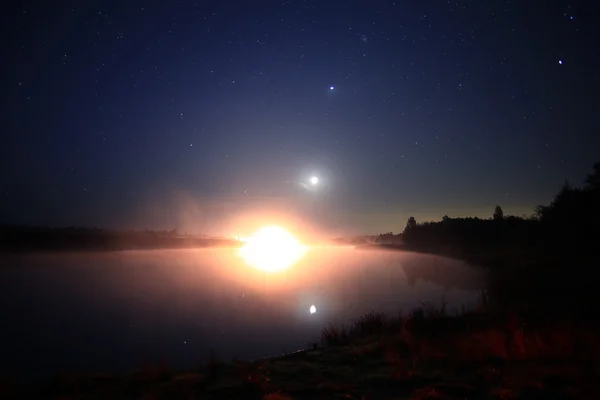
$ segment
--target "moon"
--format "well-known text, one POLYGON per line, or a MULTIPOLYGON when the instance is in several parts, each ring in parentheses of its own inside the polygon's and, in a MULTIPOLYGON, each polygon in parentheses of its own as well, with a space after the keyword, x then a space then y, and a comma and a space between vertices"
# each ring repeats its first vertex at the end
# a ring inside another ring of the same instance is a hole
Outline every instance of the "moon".
POLYGON ((309 308, 310 314, 312 314, 316 313, 316 309, 315 305, 311 305, 310 310, 309 308))
POLYGON ((312 176, 309 181, 313 185, 317 185, 319 182, 319 178, 315 176, 312 176))

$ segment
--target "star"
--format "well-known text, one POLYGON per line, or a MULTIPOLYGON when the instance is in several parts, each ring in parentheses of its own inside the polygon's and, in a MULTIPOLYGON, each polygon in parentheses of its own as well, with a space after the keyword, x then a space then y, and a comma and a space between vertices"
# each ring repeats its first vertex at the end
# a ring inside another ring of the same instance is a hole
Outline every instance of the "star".
MULTIPOLYGON (((32 32, 18 31, 11 37, 20 66, 36 63, 36 49, 50 49, 53 55, 42 59, 38 69, 8 71, 8 96, 15 99, 6 118, 9 124, 23 127, 23 137, 0 148, 0 157, 21 166, 8 169, 10 185, 0 191, 3 200, 10 191, 11 203, 0 208, 0 222, 64 223, 122 225, 117 215, 135 214, 136 222, 177 225, 201 228, 196 222, 175 218, 166 210, 156 213, 135 210, 144 193, 156 191, 159 203, 170 201, 172 194, 165 191, 173 185, 202 204, 226 200, 228 209, 243 203, 240 219, 254 220, 254 210, 277 208, 272 213, 293 219, 310 226, 324 224, 322 234, 338 229, 391 230, 399 223, 379 215, 398 215, 401 221, 408 209, 429 218, 438 207, 446 212, 486 209, 487 199, 507 191, 496 189, 510 184, 515 210, 531 208, 530 181, 542 193, 554 193, 552 183, 576 175, 578 155, 560 161, 555 153, 587 151, 597 139, 584 136, 594 126, 594 115, 574 111, 588 106, 586 92, 596 80, 600 58, 589 52, 600 28, 571 2, 572 7, 528 9, 539 14, 539 30, 553 32, 554 44, 542 35, 529 38, 540 51, 544 67, 536 68, 536 85, 549 88, 557 79, 568 80, 568 88, 526 92, 523 86, 532 86, 527 52, 506 35, 517 38, 522 17, 508 6, 493 10, 447 4, 448 18, 455 22, 439 25, 429 20, 436 7, 372 10, 355 2, 331 2, 327 14, 300 9, 285 2, 276 7, 262 7, 255 16, 260 23, 238 25, 237 2, 222 10, 193 9, 199 23, 190 31, 186 14, 175 5, 146 8, 141 4, 116 24, 114 3, 89 15, 77 8, 64 23, 65 37, 52 35, 50 25, 36 23, 38 15, 20 8, 10 19, 32 32), (530 134, 544 141, 526 140, 513 169, 524 174, 513 181, 507 173, 496 183, 481 189, 479 173, 456 182, 457 188, 472 196, 473 207, 462 204, 460 197, 445 198, 438 183, 460 174, 466 158, 476 169, 481 161, 493 166, 505 159, 504 147, 493 145, 499 111, 495 102, 479 101, 501 81, 502 117, 515 138, 530 134), (20 184, 24 181, 43 191, 46 165, 57 169, 46 172, 60 183, 59 193, 73 193, 83 201, 52 207, 53 216, 36 209, 37 197, 20 184), (165 26, 145 33, 144 44, 124 37, 140 15, 165 26), (43 114, 59 106, 52 103, 58 89, 64 89, 59 110, 85 110, 85 116, 70 124, 67 112, 52 113, 52 125, 43 114), (351 15, 335 29, 329 29, 332 15, 351 15), (494 21, 486 27, 486 47, 477 33, 482 21, 494 21), (82 72, 72 76, 62 65, 77 62, 82 72), (43 141, 48 147, 36 153, 26 145, 43 141), (39 84, 48 70, 53 71, 53 84, 39 84), (540 183, 534 172, 556 174, 540 183), (329 215, 313 214, 313 201, 329 215), (87 51, 76 53, 83 34, 87 51), (416 185, 405 197, 406 181, 416 185), (569 130, 572 117, 581 129, 569 130), (399 11, 403 21, 389 23, 399 11), (535 163, 525 156, 532 152, 537 156, 535 163), (566 141, 570 148, 552 148, 566 141), (466 61, 461 50, 470 51, 466 61), (113 202, 120 212, 111 212, 113 202), (11 210, 23 210, 13 217, 11 210)), ((227 231, 219 222, 229 212, 207 214, 206 225, 227 231)))

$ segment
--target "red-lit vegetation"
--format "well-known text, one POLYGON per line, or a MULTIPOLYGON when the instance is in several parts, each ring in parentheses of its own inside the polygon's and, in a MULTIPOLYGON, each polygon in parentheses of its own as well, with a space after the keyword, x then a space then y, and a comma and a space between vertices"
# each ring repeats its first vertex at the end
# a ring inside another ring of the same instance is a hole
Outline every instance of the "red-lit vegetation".
POLYGON ((498 207, 491 220, 444 218, 440 223, 422 224, 410 220, 402 239, 413 249, 451 255, 480 263, 489 271, 488 291, 482 292, 481 307, 477 310, 450 315, 444 302, 438 307, 428 304, 406 315, 390 316, 375 312, 364 315, 348 326, 328 326, 322 332, 322 346, 299 353, 261 361, 220 363, 213 352, 204 366, 190 371, 172 371, 164 364, 148 367, 131 374, 116 376, 67 376, 40 387, 41 392, 32 393, 2 384, 0 398, 8 398, 18 392, 18 398, 62 398, 79 399, 150 398, 279 399, 430 399, 597 398, 600 391, 600 327, 597 274, 600 231, 600 166, 599 162, 581 190, 564 187, 549 206, 539 207, 537 218, 519 219, 505 216, 498 207))
POLYGON ((497 312, 483 306, 478 310, 458 315, 448 315, 444 303, 438 308, 428 303, 407 315, 389 316, 379 313, 366 314, 347 327, 326 327, 322 334, 322 346, 290 355, 261 361, 220 363, 213 352, 203 365, 192 371, 172 371, 164 363, 143 368, 134 373, 118 376, 64 376, 41 388, 44 398, 100 399, 105 398, 156 398, 299 399, 327 398, 368 399, 409 399, 484 398, 501 399, 558 396, 566 398, 592 398, 600 389, 600 340, 600 326, 575 320, 537 321, 523 315, 497 312))

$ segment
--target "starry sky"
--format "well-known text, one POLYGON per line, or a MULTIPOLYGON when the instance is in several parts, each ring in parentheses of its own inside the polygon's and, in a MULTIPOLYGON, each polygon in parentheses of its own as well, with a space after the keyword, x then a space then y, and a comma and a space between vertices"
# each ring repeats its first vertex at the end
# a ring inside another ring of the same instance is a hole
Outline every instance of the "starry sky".
POLYGON ((565 180, 579 186, 599 156, 600 62, 598 6, 591 1, 400 1, 291 0, 246 2, 224 1, 55 1, 22 1, 3 11, 2 142, 0 149, 0 223, 58 226, 74 225, 113 228, 173 228, 205 233, 228 234, 270 218, 328 231, 374 233, 402 230, 411 214, 419 221, 440 219, 444 215, 490 217, 497 203, 510 215, 531 214, 536 204, 548 204, 565 180), (320 178, 319 185, 309 185, 312 175, 320 178))

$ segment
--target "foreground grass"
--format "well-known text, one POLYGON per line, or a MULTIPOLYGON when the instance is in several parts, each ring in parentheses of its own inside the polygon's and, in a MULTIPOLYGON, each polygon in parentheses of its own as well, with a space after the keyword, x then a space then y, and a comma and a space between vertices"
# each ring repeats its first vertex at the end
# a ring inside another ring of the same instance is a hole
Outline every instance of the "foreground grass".
POLYGON ((565 321, 549 323, 491 311, 466 313, 456 316, 447 316, 444 305, 437 308, 427 305, 405 317, 371 313, 357 319, 351 327, 329 327, 323 330, 322 346, 290 355, 262 361, 219 363, 213 353, 203 367, 190 371, 173 371, 163 365, 153 366, 125 375, 62 376, 34 392, 17 392, 15 388, 5 387, 0 397, 6 398, 115 399, 265 399, 428 399, 481 398, 500 399, 523 398, 596 398, 600 392, 600 369, 597 363, 600 358, 600 328, 587 322, 565 321))

